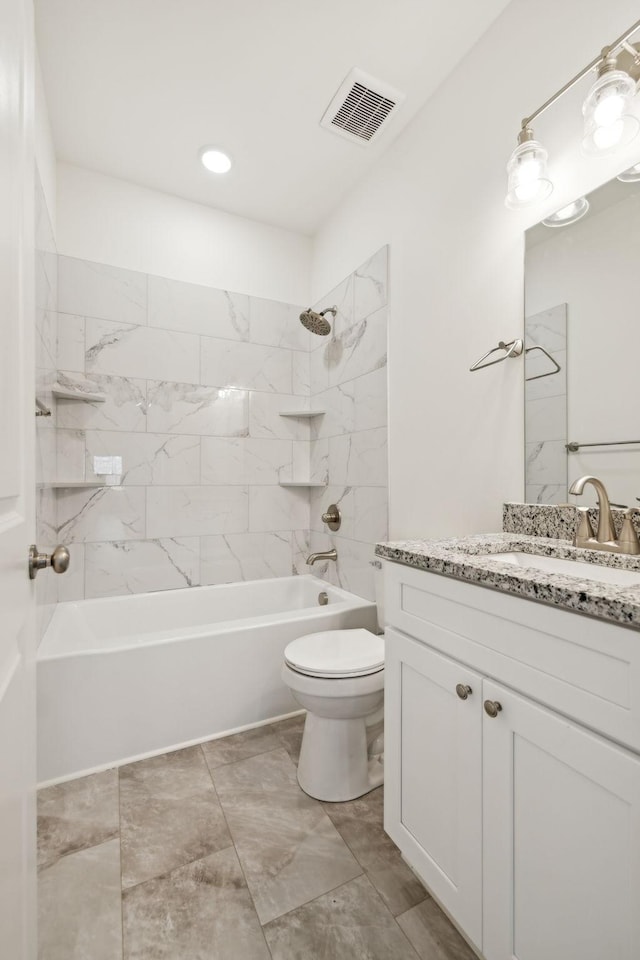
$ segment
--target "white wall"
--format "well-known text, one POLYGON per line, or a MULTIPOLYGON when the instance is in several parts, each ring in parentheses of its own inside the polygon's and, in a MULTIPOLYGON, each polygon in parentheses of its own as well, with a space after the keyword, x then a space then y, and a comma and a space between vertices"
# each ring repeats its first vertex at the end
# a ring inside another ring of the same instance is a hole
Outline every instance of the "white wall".
POLYGON ((311 242, 309 238, 286 230, 243 218, 80 168, 62 163, 58 167, 58 212, 57 241, 60 254, 165 277, 292 303, 307 302, 309 293, 311 242))
POLYGON ((567 201, 603 182, 638 158, 640 146, 613 160, 587 160, 580 158, 580 103, 588 87, 588 80, 548 112, 534 127, 550 151, 556 191, 546 204, 523 215, 504 209, 505 169, 521 120, 637 18, 637 2, 617 0, 605 5, 598 0, 514 0, 360 186, 345 198, 315 238, 312 283, 314 297, 335 284, 383 244, 391 244, 389 373, 390 377, 390 537, 454 535, 501 528, 501 502, 523 497, 523 365, 515 360, 471 375, 467 368, 497 341, 523 335, 523 230, 567 201))
POLYGON ((36 53, 35 63, 34 104, 34 145, 35 159, 51 223, 55 234, 56 218, 56 181, 57 175, 55 150, 39 60, 36 53))

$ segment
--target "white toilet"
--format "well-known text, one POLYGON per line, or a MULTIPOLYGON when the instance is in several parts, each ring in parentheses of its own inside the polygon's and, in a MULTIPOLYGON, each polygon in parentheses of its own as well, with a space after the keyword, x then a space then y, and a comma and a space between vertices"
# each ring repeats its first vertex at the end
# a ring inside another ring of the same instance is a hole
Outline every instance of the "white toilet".
MULTIPOLYGON (((319 632, 300 637, 286 647, 282 678, 294 697, 307 711, 298 769, 298 781, 304 792, 317 799, 327 801, 347 801, 365 794, 383 783, 382 726, 384 691, 384 637, 361 628, 319 632)), ((379 604, 379 621, 383 622, 379 604)))

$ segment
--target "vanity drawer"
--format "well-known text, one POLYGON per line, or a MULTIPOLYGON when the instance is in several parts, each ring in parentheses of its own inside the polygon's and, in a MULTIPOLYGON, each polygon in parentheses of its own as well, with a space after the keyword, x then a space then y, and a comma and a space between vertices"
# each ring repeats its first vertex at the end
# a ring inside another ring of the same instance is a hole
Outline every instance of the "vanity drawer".
POLYGON ((635 750, 640 752, 640 632, 429 572, 386 561, 385 566, 385 605, 388 624, 442 652, 635 750))

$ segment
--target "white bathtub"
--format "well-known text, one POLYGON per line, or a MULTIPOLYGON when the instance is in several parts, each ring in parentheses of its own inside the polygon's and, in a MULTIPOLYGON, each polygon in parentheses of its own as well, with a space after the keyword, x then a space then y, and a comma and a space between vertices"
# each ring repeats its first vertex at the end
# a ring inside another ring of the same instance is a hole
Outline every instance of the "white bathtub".
POLYGON ((332 586, 312 576, 300 576, 59 604, 41 644, 37 664, 38 717, 38 780, 45 784, 231 732, 289 714, 299 709, 279 676, 285 646, 298 636, 325 629, 351 627, 376 628, 376 605, 332 586), (320 607, 317 597, 322 590, 328 594, 329 604, 320 607))

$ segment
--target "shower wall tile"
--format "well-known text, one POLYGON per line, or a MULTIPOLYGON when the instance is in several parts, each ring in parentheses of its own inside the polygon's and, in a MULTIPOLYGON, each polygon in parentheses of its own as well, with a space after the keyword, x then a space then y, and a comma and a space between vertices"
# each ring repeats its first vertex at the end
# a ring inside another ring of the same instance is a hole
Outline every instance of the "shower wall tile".
POLYGON ((388 292, 388 247, 385 246, 364 263, 355 271, 354 280, 354 318, 356 322, 362 320, 386 305, 388 292))
POLYGON ((150 326, 232 340, 249 340, 249 296, 198 285, 154 276, 150 276, 148 286, 148 322, 150 326))
POLYGON ((292 394, 292 351, 251 343, 239 343, 202 337, 201 350, 201 383, 221 388, 230 387, 288 394, 292 394))
POLYGON ((59 284, 58 308, 60 312, 132 324, 147 324, 147 275, 119 268, 60 255, 58 264, 59 284))
POLYGON ((349 278, 319 303, 325 305, 338 304, 338 317, 331 337, 310 353, 311 387, 311 405, 327 412, 312 422, 311 471, 328 480, 327 488, 311 490, 310 502, 311 550, 337 549, 337 562, 327 561, 314 565, 314 572, 329 582, 371 599, 375 599, 373 561, 375 542, 388 538, 387 390, 387 333, 388 321, 387 248, 385 247, 364 264, 349 278), (342 516, 340 531, 331 534, 320 520, 329 503, 337 503, 342 516))
POLYGON ((525 444, 526 462, 526 472, 527 484, 540 485, 563 483, 563 479, 566 486, 567 460, 567 454, 564 441, 539 441, 525 444))
POLYGON ((290 576, 292 572, 292 534, 287 531, 220 535, 222 536, 202 537, 201 575, 203 584, 214 584, 277 577, 290 576))
POLYGON ((291 479, 292 473, 292 442, 287 440, 249 438, 235 439, 202 437, 202 457, 201 480, 202 484, 248 484, 252 485, 277 484, 282 480, 291 479))
POLYGON ((178 537, 163 539, 90 543, 86 544, 86 576, 85 597, 101 597, 189 587, 200 584, 200 538, 178 537))
MULTIPOLYGON (((147 382, 143 379, 93 374, 84 375, 85 382, 92 385, 95 392, 103 394, 106 398, 104 402, 89 403, 72 400, 58 400, 57 406, 58 426, 65 429, 120 430, 131 432, 144 432, 147 428, 147 382)), ((71 384, 78 375, 64 369, 59 372, 58 380, 63 385, 71 384)))
POLYGON ((387 312, 385 308, 358 322, 332 344, 328 345, 327 350, 333 349, 333 355, 326 361, 330 386, 347 382, 372 371, 386 366, 387 356, 387 312))
MULTIPOLYGON (((249 489, 246 485, 238 486, 218 486, 214 488, 206 486, 152 486, 147 488, 147 534, 149 538, 204 536, 216 534, 247 532, 249 528, 249 489)), ((130 490, 135 488, 119 488, 130 490)))
POLYGON ((159 432, 205 436, 238 437, 247 436, 249 431, 249 395, 245 390, 219 389, 189 383, 148 381, 148 430, 159 432))
POLYGON ((265 299, 252 297, 250 301, 250 338, 253 343, 269 345, 292 350, 299 350, 308 352, 310 348, 310 340, 311 334, 303 328, 299 321, 301 307, 265 299))
POLYGON ((57 360, 55 365, 58 369, 80 373, 84 373, 85 367, 85 317, 71 314, 57 313, 58 326, 57 333, 57 360))
POLYGON ((145 490, 141 488, 117 486, 94 489, 58 490, 58 537, 61 542, 70 543, 140 539, 145 537, 145 490))
POLYGON ((199 339, 196 335, 115 322, 88 317, 85 326, 85 368, 88 373, 94 373, 148 379, 198 382, 200 363, 199 339))
MULTIPOLYGON (((59 401, 57 459, 69 479, 104 477, 109 484, 98 489, 59 491, 54 538, 71 542, 74 574, 66 580, 65 600, 311 572, 305 563, 311 548, 310 529, 327 545, 339 541, 339 565, 326 564, 323 575, 371 597, 373 580, 368 561, 374 539, 386 537, 386 379, 387 301, 385 248, 316 304, 319 310, 335 304, 338 311, 327 339, 313 336, 298 323, 302 305, 286 304, 61 257, 61 299, 57 307, 57 358, 62 383, 84 377, 92 389, 105 395, 106 403, 59 401), (344 518, 339 538, 328 537, 319 517, 330 502, 339 502, 344 518), (327 411, 313 420, 280 416, 281 412, 313 408, 327 411), (325 488, 292 488, 279 485, 291 479, 328 483, 325 488)), ((45 271, 40 285, 45 292, 51 287, 45 271)), ((53 339, 43 321, 43 343, 53 339)))
POLYGON ((289 488, 277 486, 254 486, 249 488, 249 531, 254 532, 273 532, 287 530, 305 529, 309 527, 309 491, 304 488, 289 488))
POLYGON ((308 401, 302 402, 300 397, 289 395, 280 395, 257 392, 251 392, 249 404, 249 436, 255 437, 289 439, 302 441, 309 439, 309 420, 291 417, 282 417, 280 412, 293 410, 308 409, 308 401))
POLYGON ((166 485, 177 484, 186 485, 200 482, 200 438, 192 436, 148 433, 144 434, 104 431, 87 431, 85 452, 86 460, 86 478, 107 480, 114 476, 120 484, 146 486, 153 484, 166 485), (101 458, 107 458, 112 462, 105 466, 101 458), (113 471, 115 457, 115 466, 121 466, 121 470, 113 471))

